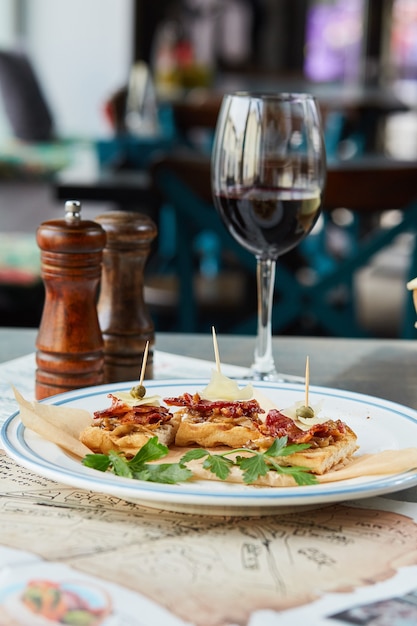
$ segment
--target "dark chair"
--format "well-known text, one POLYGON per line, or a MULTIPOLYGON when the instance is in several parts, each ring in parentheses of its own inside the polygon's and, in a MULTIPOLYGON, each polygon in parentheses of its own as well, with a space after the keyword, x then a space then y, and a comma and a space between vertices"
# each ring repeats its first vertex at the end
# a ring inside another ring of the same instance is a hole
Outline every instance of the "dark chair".
MULTIPOLYGON (((219 285, 223 274, 222 267, 226 255, 229 268, 238 267, 235 280, 240 280, 243 275, 253 277, 255 269, 255 260, 253 256, 241 248, 230 236, 222 225, 212 203, 210 180, 210 165, 207 158, 187 151, 168 155, 155 161, 151 169, 154 182, 162 197, 174 214, 174 224, 169 233, 160 233, 163 242, 171 238, 170 247, 173 252, 171 269, 178 278, 177 311, 177 329, 183 332, 195 332, 202 329, 199 325, 199 311, 201 311, 201 302, 197 296, 195 280, 197 273, 195 243, 202 233, 210 233, 218 242, 217 260, 220 266, 219 271, 212 278, 212 285, 219 285)), ((226 296, 223 303, 218 286, 217 313, 231 314, 223 305, 230 299, 226 296)), ((242 312, 244 308, 251 308, 251 303, 247 301, 247 293, 244 301, 236 302, 236 308, 240 307, 242 312)))
POLYGON ((0 50, 0 90, 4 103, 4 107, 9 119, 12 132, 17 139, 28 142, 48 142, 54 140, 54 123, 53 116, 48 104, 40 82, 30 59, 23 51, 0 50))
MULTIPOLYGON (((375 255, 390 246, 398 236, 404 233, 415 234, 417 227, 417 161, 398 161, 381 157, 370 157, 338 162, 329 164, 326 188, 323 206, 326 213, 342 207, 350 210, 355 217, 355 235, 350 251, 345 257, 334 262, 333 268, 327 273, 321 276, 315 289, 315 293, 311 292, 310 304, 318 315, 323 315, 328 329, 336 331, 341 327, 346 326, 345 336, 360 336, 365 334, 358 324, 353 282, 356 272, 369 264, 375 255), (343 312, 326 304, 326 296, 339 285, 347 287, 347 299, 343 312), (398 211, 397 223, 385 229, 381 224, 382 215, 390 211, 398 211)), ((415 314, 410 297, 406 302, 402 316, 399 333, 402 338, 417 337, 414 327, 415 314)), ((407 279, 413 278, 416 272, 417 262, 417 251, 415 243, 408 264, 407 279)), ((404 293, 407 288, 404 282, 404 293)))

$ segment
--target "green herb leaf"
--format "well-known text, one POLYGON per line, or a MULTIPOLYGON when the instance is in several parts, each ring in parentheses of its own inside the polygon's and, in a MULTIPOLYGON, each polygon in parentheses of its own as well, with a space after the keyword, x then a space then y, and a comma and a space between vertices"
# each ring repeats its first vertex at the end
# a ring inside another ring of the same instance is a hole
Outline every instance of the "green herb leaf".
POLYGON ((185 481, 191 478, 193 474, 191 470, 185 468, 178 463, 166 463, 164 464, 155 464, 153 465, 149 464, 145 465, 138 471, 134 473, 133 477, 137 479, 166 484, 174 484, 185 481))
POLYGON ((257 480, 260 476, 264 476, 268 473, 269 469, 264 457, 264 453, 260 453, 254 452, 252 457, 238 457, 236 461, 243 473, 243 479, 246 484, 250 484, 257 480))
POLYGON ((116 475, 125 477, 132 478, 133 475, 128 463, 121 455, 114 451, 110 451, 108 455, 113 470, 116 475))
POLYGON ((265 455, 273 457, 282 456, 285 449, 287 445, 288 438, 289 437, 285 436, 280 438, 276 438, 270 448, 266 450, 265 455))
POLYGON ((185 466, 186 463, 193 460, 198 460, 207 457, 204 461, 202 466, 216 475, 219 479, 224 480, 227 478, 230 473, 230 468, 235 464, 231 459, 227 459, 224 455, 212 455, 207 450, 200 448, 195 448, 188 451, 182 456, 179 462, 181 466, 185 466))
POLYGON ((301 466, 287 466, 287 467, 279 465, 271 461, 271 464, 275 470, 282 474, 291 475, 299 486, 303 485, 307 485, 318 484, 318 480, 316 475, 312 474, 308 468, 301 466))
POLYGON ((295 444, 291 444, 287 445, 288 438, 286 436, 284 437, 275 439, 271 446, 264 454, 269 457, 280 457, 287 456, 296 452, 298 452, 311 447, 310 443, 295 444))
POLYGON ((87 454, 82 460, 82 464, 87 467, 88 467, 104 472, 108 470, 110 466, 110 460, 107 454, 87 454))
POLYGON ((302 443, 304 444, 291 444, 287 446, 286 447, 282 452, 281 456, 287 456, 296 452, 299 452, 303 450, 307 449, 311 447, 311 444, 307 443, 302 443))
POLYGON ((316 476, 309 471, 300 469, 299 471, 293 473, 293 477, 297 484, 297 485, 301 486, 318 484, 318 480, 316 476))
POLYGON ((193 460, 197 460, 202 458, 205 456, 209 455, 209 452, 201 448, 194 448, 196 449, 191 449, 186 452, 181 458, 179 462, 182 466, 183 465, 188 462, 193 460))
POLYGON ((158 460, 166 456, 169 451, 168 447, 158 441, 158 439, 155 435, 154 437, 150 438, 131 460, 128 461, 130 469, 134 472, 140 469, 143 464, 151 461, 158 460))
POLYGON ((226 480, 230 473, 231 468, 234 464, 233 460, 229 459, 222 455, 212 455, 208 453, 207 457, 203 463, 203 468, 208 470, 215 474, 218 478, 222 480, 226 480))

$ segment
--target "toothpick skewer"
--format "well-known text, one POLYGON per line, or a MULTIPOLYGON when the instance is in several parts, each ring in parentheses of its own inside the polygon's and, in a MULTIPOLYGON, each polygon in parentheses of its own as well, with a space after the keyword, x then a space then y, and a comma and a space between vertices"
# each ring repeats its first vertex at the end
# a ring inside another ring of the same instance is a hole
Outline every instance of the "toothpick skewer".
POLYGON ((142 364, 139 382, 139 385, 142 385, 145 375, 147 360, 149 348, 149 341, 147 341, 146 344, 143 356, 142 364))
POLYGON ((141 370, 138 385, 136 385, 130 390, 130 394, 133 398, 138 399, 143 399, 146 395, 146 390, 143 384, 144 379, 145 375, 147 361, 149 348, 149 341, 147 341, 144 351, 142 362, 141 370))
POLYGON ((309 356, 307 356, 306 359, 305 380, 305 406, 308 407, 309 405, 309 356))
POLYGON ((215 357, 217 372, 220 373, 221 371, 220 360, 218 347, 216 334, 214 326, 212 328, 213 341, 215 357))
POLYGON ((307 355, 306 359, 305 378, 305 403, 303 406, 299 406, 296 410, 296 415, 298 418, 309 419, 314 417, 314 409, 309 406, 309 358, 307 355))

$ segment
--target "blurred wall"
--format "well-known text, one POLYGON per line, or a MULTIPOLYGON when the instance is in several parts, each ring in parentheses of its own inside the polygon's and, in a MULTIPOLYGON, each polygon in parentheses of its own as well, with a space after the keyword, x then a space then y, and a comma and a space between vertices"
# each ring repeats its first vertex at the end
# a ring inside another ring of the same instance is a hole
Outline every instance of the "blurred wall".
POLYGON ((133 0, 21 0, 20 14, 23 45, 30 54, 55 118, 58 134, 65 136, 101 136, 107 133, 108 129, 102 110, 104 102, 111 93, 126 83, 133 56, 133 0))
POLYGON ((0 9, 0 42, 2 47, 10 45, 13 43, 13 31, 15 27, 15 9, 14 0, 3 0, 0 9))

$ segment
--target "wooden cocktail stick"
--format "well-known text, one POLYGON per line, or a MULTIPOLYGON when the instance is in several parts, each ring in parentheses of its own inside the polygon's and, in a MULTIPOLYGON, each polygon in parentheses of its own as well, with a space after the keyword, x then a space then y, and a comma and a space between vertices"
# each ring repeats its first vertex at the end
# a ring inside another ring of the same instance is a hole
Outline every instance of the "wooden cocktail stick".
POLYGON ((144 351, 142 363, 140 376, 139 381, 139 385, 142 385, 145 375, 147 362, 149 347, 149 339, 146 343, 144 351))
POLYGON ((305 379, 305 406, 308 407, 309 405, 309 373, 310 375, 309 368, 309 356, 306 357, 305 379))
POLYGON ((305 380, 305 404, 296 409, 296 416, 304 418, 314 418, 314 410, 309 405, 309 358, 307 355, 306 359, 305 380))
POLYGON ((213 325, 212 329, 213 341, 215 357, 217 372, 221 374, 221 369, 219 353, 217 339, 215 329, 213 325))
POLYGON ((141 399, 141 398, 145 397, 146 393, 146 389, 143 385, 146 369, 147 360, 149 348, 149 341, 147 341, 145 347, 143 355, 141 370, 139 381, 138 385, 135 385, 130 391, 130 395, 135 398, 141 399))

